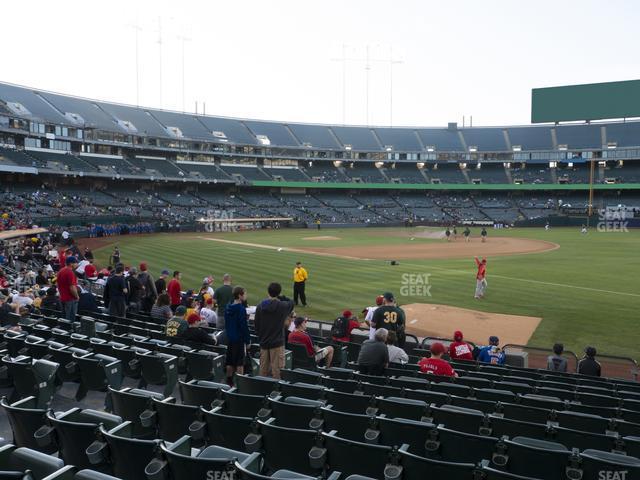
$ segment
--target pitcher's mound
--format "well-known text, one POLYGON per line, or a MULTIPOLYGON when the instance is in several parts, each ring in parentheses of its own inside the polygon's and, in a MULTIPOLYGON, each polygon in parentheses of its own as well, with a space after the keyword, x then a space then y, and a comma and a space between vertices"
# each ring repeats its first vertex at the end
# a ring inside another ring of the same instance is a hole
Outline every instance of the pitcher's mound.
POLYGON ((452 338, 455 330, 462 331, 465 339, 477 344, 486 345, 489 336, 494 335, 499 336, 501 345, 510 344, 526 345, 540 322, 542 318, 525 316, 491 313, 437 304, 426 304, 416 303, 402 306, 406 314, 406 331, 420 337, 430 336, 452 338))

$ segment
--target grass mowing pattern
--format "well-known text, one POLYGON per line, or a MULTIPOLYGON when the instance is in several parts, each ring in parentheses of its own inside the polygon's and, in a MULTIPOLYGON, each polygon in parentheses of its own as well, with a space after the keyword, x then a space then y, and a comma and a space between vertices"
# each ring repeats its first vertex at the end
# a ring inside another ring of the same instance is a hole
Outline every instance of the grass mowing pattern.
MULTIPOLYGON (((310 272, 307 293, 309 307, 297 311, 318 320, 332 321, 345 307, 357 313, 372 303, 377 294, 389 290, 399 296, 403 274, 430 274, 431 297, 398 297, 400 303, 437 303, 497 313, 537 316, 544 318, 529 344, 547 347, 557 341, 563 342, 566 348, 579 352, 588 344, 594 345, 603 353, 637 357, 640 334, 637 324, 640 310, 640 290, 638 286, 640 231, 625 233, 601 233, 594 230, 582 236, 577 228, 547 230, 541 229, 501 230, 498 235, 547 240, 560 244, 560 249, 542 253, 488 258, 488 295, 484 301, 474 300, 475 272, 472 246, 469 259, 429 260, 403 260, 398 267, 381 260, 354 260, 220 243, 196 238, 199 234, 161 234, 145 237, 121 237, 114 239, 121 249, 123 262, 134 266, 145 260, 155 278, 162 268, 183 271, 183 288, 198 288, 203 277, 213 274, 219 286, 223 272, 232 273, 235 284, 241 284, 248 289, 250 303, 255 304, 266 295, 266 285, 272 281, 282 282, 285 295, 292 296, 292 272, 295 261, 301 260, 310 272)), ((355 229, 287 230, 218 234, 224 239, 286 247, 340 246, 409 243, 409 238, 387 236, 390 229, 355 229), (301 240, 316 235, 340 236, 340 241, 301 240)), ((104 247, 95 251, 99 266, 106 263, 113 247, 104 247)), ((450 322, 451 332, 456 329, 455 317, 450 322)), ((415 238, 421 242, 440 241, 415 238)), ((490 231, 489 241, 498 232, 490 231)))

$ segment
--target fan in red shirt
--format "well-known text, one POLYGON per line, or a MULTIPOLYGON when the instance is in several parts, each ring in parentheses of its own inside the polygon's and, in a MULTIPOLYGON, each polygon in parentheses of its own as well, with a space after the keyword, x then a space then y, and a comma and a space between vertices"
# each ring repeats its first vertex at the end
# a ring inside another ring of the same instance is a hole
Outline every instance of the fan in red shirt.
POLYGON ((167 292, 170 297, 170 304, 173 311, 181 304, 181 288, 180 279, 181 275, 179 271, 174 271, 172 280, 168 283, 167 288, 167 292))
POLYGON ((332 346, 321 348, 314 345, 312 339, 306 331, 307 325, 307 319, 304 317, 296 317, 294 321, 295 330, 288 335, 288 343, 297 343, 302 344, 305 346, 308 356, 313 357, 317 363, 318 363, 325 358, 325 365, 328 369, 331 366, 334 350, 332 346))
POLYGON ((66 320, 75 321, 78 306, 79 294, 77 286, 77 279, 74 271, 78 263, 76 257, 70 256, 66 258, 66 266, 59 270, 57 274, 56 283, 59 292, 60 298, 64 311, 66 320))
POLYGON ((457 377, 458 375, 449 363, 441 358, 446 351, 446 349, 442 343, 436 342, 431 345, 430 349, 431 353, 431 357, 429 358, 423 357, 418 363, 421 372, 424 373, 442 376, 457 377))
POLYGON ((85 278, 92 278, 97 277, 97 270, 95 266, 94 264, 93 266, 93 260, 90 260, 90 262, 85 268, 84 272, 85 278))
POLYGON ((451 343, 449 347, 449 355, 452 360, 473 360, 473 347, 467 343, 463 341, 463 333, 460 331, 454 331, 454 342, 451 343))

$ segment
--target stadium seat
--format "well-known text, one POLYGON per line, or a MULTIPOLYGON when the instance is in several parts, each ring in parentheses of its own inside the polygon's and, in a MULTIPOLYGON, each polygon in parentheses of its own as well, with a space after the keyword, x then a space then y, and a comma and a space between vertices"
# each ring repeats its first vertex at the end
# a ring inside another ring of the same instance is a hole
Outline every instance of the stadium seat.
POLYGON ((292 365, 293 369, 299 368, 306 369, 315 369, 317 365, 315 358, 315 356, 310 356, 307 351, 306 346, 300 343, 287 343, 286 349, 292 351, 292 365))
POLYGON ((408 389, 404 391, 407 399, 419 400, 424 402, 438 406, 449 403, 451 398, 448 394, 444 393, 425 390, 414 390, 408 389))
POLYGON ((315 477, 321 473, 323 465, 312 465, 309 455, 310 450, 315 446, 320 437, 318 431, 307 429, 294 429, 275 426, 275 418, 264 421, 258 421, 253 432, 248 435, 245 440, 245 449, 249 452, 263 451, 265 465, 269 470, 274 471, 288 469, 315 477))
POLYGON ((401 418, 419 421, 424 421, 429 417, 428 412, 428 404, 423 401, 397 397, 389 397, 385 398, 379 398, 377 401, 377 414, 383 414, 390 418, 401 418))
POLYGON ((224 367, 224 356, 218 353, 205 350, 189 350, 184 353, 186 361, 186 365, 189 379, 213 381, 221 381, 225 378, 224 367))
POLYGON ((431 390, 437 392, 445 393, 450 395, 454 395, 462 397, 466 397, 470 395, 471 391, 471 388, 465 385, 460 385, 455 383, 443 382, 436 383, 434 382, 431 386, 431 390))
POLYGON ((381 385, 369 383, 360 383, 358 390, 367 395, 382 397, 390 397, 394 396, 398 397, 402 395, 402 389, 397 387, 393 387, 388 385, 381 385))
POLYGON ((260 409, 264 408, 266 404, 266 398, 262 395, 247 395, 238 393, 235 389, 221 392, 222 405, 224 405, 224 410, 230 415, 244 417, 255 417, 260 409))
POLYGON ((496 411, 501 414, 506 418, 532 423, 546 424, 546 423, 550 418, 551 411, 547 409, 516 404, 514 403, 500 403, 496 411))
POLYGON ((581 450, 592 449, 604 451, 608 452, 612 450, 616 449, 616 437, 603 434, 598 434, 554 426, 551 433, 553 441, 563 444, 568 448, 577 448, 581 450))
POLYGON ((114 475, 124 480, 137 480, 144 477, 145 468, 152 459, 157 449, 159 440, 145 440, 136 438, 133 423, 127 421, 109 430, 100 425, 97 440, 87 447, 86 453, 90 463, 95 466, 109 465, 114 475))
POLYGON ((303 383, 298 383, 280 382, 279 387, 280 394, 284 397, 294 396, 317 400, 322 400, 324 397, 325 386, 303 383))
POLYGON ((497 402, 516 402, 516 395, 513 391, 508 390, 489 388, 479 388, 474 390, 474 395, 476 399, 483 400, 487 400, 497 402))
POLYGON ((501 452, 493 456, 493 463, 499 468, 514 474, 539 478, 578 478, 574 470, 566 471, 572 468, 570 463, 573 453, 562 444, 538 439, 517 436, 510 439, 503 439, 501 443, 501 452))
POLYGON ((200 408, 196 406, 177 404, 175 398, 169 397, 161 400, 152 397, 152 410, 147 410, 141 414, 141 422, 143 426, 150 427, 155 424, 157 429, 159 438, 168 442, 172 442, 188 434, 190 425, 196 420, 200 408))
POLYGON ((560 427, 594 433, 606 434, 609 431, 613 431, 615 427, 610 419, 606 419, 598 416, 578 412, 564 411, 556 411, 554 420, 560 427))
POLYGON ((320 409, 320 414, 323 421, 322 427, 326 431, 336 430, 342 438, 362 442, 377 443, 372 441, 372 438, 378 436, 378 432, 371 428, 375 425, 375 417, 367 415, 342 412, 333 409, 329 406, 320 409))
POLYGON ((433 423, 440 425, 441 424, 450 429, 477 435, 490 435, 491 431, 486 417, 483 411, 447 405, 443 405, 440 407, 431 407, 430 412, 433 423))
POLYGON ((292 383, 299 382, 309 384, 318 384, 322 380, 323 376, 321 372, 316 371, 298 368, 293 370, 289 369, 281 369, 281 380, 292 383))
POLYGON ((323 471, 338 470, 344 475, 363 475, 375 478, 385 478, 385 471, 389 464, 395 460, 391 457, 392 447, 371 444, 349 440, 339 437, 335 431, 321 433, 322 437, 321 445, 315 447, 310 451, 310 456, 314 464, 319 465, 324 464, 323 471), (354 461, 354 459, 366 459, 366 461, 354 461))
POLYGON ((332 390, 326 390, 325 395, 326 403, 331 406, 336 410, 343 412, 359 414, 363 414, 367 413, 367 410, 373 406, 374 398, 370 395, 366 395, 346 393, 332 390))
POLYGON ((454 406, 478 410, 486 414, 494 413, 497 407, 497 402, 490 401, 484 400, 480 400, 470 397, 464 397, 450 396, 450 405, 454 406))
POLYGON ((161 353, 154 353, 149 352, 145 353, 136 353, 136 359, 140 362, 141 368, 141 378, 139 388, 146 388, 147 385, 164 385, 163 395, 167 397, 171 396, 177 383, 178 377, 178 358, 172 355, 161 353))
POLYGON ((258 413, 260 418, 267 418, 270 416, 276 418, 276 426, 300 429, 313 428, 321 428, 317 425, 320 418, 320 409, 324 404, 323 402, 297 397, 278 398, 268 398, 268 407, 258 413))
POLYGON ((370 375, 364 374, 357 372, 355 372, 353 376, 354 380, 364 383, 376 385, 389 385, 389 378, 385 376, 370 375))
MULTIPOLYGON (((108 386, 118 390, 121 387, 123 378, 122 367, 122 362, 114 357, 94 353, 82 356, 73 355, 80 371, 80 383, 75 398, 79 400, 83 399, 86 395, 88 391, 93 391, 108 392, 108 386)), ((110 396, 107 394, 106 399, 107 410, 111 410, 110 400, 110 396)))
POLYGON ((40 451, 44 453, 54 453, 58 448, 53 444, 46 447, 41 447, 36 441, 34 437, 35 432, 46 422, 46 410, 37 407, 37 399, 34 397, 28 397, 11 404, 10 404, 5 396, 0 401, 0 405, 6 413, 13 433, 13 444, 17 447, 23 447, 40 451))
POLYGON ((46 447, 55 444, 58 449, 58 454, 65 464, 83 468, 91 469, 92 466, 84 452, 95 439, 98 426, 102 424, 107 428, 112 428, 121 423, 122 419, 118 416, 94 410, 74 408, 64 412, 56 413, 49 411, 46 416, 46 425, 37 430, 34 435, 39 445, 46 447))
POLYGON ((35 397, 37 408, 46 408, 50 403, 54 395, 56 374, 59 368, 59 364, 42 359, 36 361, 30 357, 20 356, 15 358, 6 356, 2 358, 3 366, 7 368, 8 373, 13 382, 15 399, 27 397, 31 396, 35 397))
POLYGON ((62 459, 31 449, 7 444, 0 447, 0 479, 6 471, 6 479, 27 480, 41 480, 56 472, 58 472, 64 467, 64 463, 62 459), (29 475, 25 475, 24 472, 29 472, 29 475))
POLYGON ((323 377, 322 383, 325 387, 339 392, 350 393, 354 393, 358 389, 359 385, 358 381, 352 380, 347 380, 328 377, 323 377))
POLYGON ((200 406, 206 409, 211 408, 211 404, 215 401, 221 399, 221 391, 229 390, 231 387, 225 384, 202 380, 193 380, 186 382, 179 380, 179 389, 182 402, 185 405, 200 406))
MULTIPOLYGON (((375 424, 378 434, 374 439, 375 443, 395 447, 399 447, 406 444, 408 447, 407 451, 421 456, 425 456, 425 445, 431 431, 435 429, 435 425, 430 423, 399 418, 395 419, 391 419, 380 416, 375 418, 375 424)), ((367 442, 372 442, 372 438, 367 438, 367 442)), ((375 432, 370 432, 369 437, 371 437, 375 432)))
POLYGON ((125 420, 131 422, 135 437, 143 439, 155 438, 156 428, 154 423, 150 426, 143 426, 140 417, 143 412, 152 409, 152 397, 161 400, 165 398, 162 394, 141 389, 123 388, 118 390, 109 388, 109 393, 113 406, 113 413, 125 420))
POLYGON ((229 415, 222 407, 216 407, 210 410, 201 409, 199 413, 198 420, 192 423, 189 427, 189 434, 194 440, 199 441, 203 440, 208 445, 217 445, 235 450, 244 451, 244 441, 247 435, 251 432, 251 428, 254 421, 254 417, 242 417, 229 415))
POLYGON ((500 438, 505 435, 511 438, 513 437, 520 436, 539 439, 544 439, 551 435, 551 428, 546 423, 544 424, 528 422, 505 418, 493 415, 489 415, 492 436, 500 438))
POLYGON ((421 454, 409 448, 409 452, 418 455, 445 461, 469 463, 477 463, 484 459, 490 459, 495 452, 500 439, 494 437, 484 436, 461 432, 440 426, 430 430, 421 454))
POLYGON ((119 359, 122 363, 124 376, 130 378, 137 379, 141 378, 141 362, 137 359, 138 355, 144 355, 150 353, 149 350, 120 343, 121 342, 114 342, 115 344, 112 349, 112 356, 119 359))
POLYGON ((325 376, 338 379, 347 380, 353 379, 355 371, 351 369, 347 368, 334 367, 328 368, 319 367, 317 372, 320 372, 325 376))
POLYGON ((279 381, 270 377, 265 377, 259 376, 253 377, 246 375, 240 375, 236 374, 234 378, 234 382, 239 393, 246 395, 259 395, 264 396, 269 395, 273 392, 278 390, 279 385, 279 381))
POLYGON ((50 342, 48 348, 50 360, 60 365, 56 373, 60 382, 74 382, 80 380, 80 372, 74 357, 75 354, 80 356, 89 354, 90 351, 68 346, 62 343, 50 342))
POLYGON ((473 478, 473 473, 476 466, 472 463, 447 462, 418 456, 408 452, 405 445, 399 449, 399 464, 402 468, 402 474, 401 478, 404 480, 423 480, 426 478, 445 478, 448 480, 468 480, 473 478))
POLYGON ((582 471, 582 478, 586 479, 593 478, 601 478, 617 480, 620 479, 636 479, 640 478, 640 459, 635 457, 591 449, 586 449, 580 453, 580 467, 582 471))
POLYGON ((145 470, 145 474, 149 480, 158 480, 164 478, 170 478, 174 480, 188 480, 213 478, 214 472, 225 472, 232 475, 235 471, 235 463, 238 462, 246 468, 254 462, 260 462, 260 455, 256 453, 250 454, 217 446, 209 446, 195 452, 192 451, 192 441, 190 437, 184 436, 172 443, 160 442, 160 457, 150 461, 145 470))

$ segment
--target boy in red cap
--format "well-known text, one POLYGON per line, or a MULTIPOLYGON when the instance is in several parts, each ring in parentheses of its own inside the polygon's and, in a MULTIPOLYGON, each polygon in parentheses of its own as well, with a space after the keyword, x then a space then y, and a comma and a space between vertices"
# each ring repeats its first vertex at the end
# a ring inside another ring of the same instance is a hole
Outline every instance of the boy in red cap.
POLYGON ((463 341, 463 333, 460 331, 454 331, 454 342, 451 343, 449 347, 449 355, 452 360, 473 360, 473 348, 467 343, 463 341))
POLYGON ((442 343, 436 342, 430 346, 431 358, 423 357, 418 363, 421 372, 435 375, 444 376, 457 377, 458 375, 449 363, 441 358, 446 351, 446 349, 442 343))
POLYGON ((361 327, 366 329, 369 325, 367 321, 359 322, 357 316, 353 316, 351 311, 345 309, 340 317, 337 318, 334 322, 331 333, 334 341, 350 342, 352 330, 361 327))

